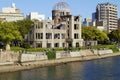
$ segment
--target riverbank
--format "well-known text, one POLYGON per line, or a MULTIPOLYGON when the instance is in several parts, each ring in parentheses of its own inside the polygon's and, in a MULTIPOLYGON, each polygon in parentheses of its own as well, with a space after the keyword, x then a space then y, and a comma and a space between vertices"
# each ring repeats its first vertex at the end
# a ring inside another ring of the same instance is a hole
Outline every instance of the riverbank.
POLYGON ((62 64, 64 63, 65 64, 69 62, 82 61, 80 62, 85 61, 92 60, 105 58, 117 56, 120 56, 120 52, 111 54, 95 55, 88 56, 76 57, 71 57, 58 59, 52 60, 42 60, 38 61, 24 62, 20 64, 14 64, 4 65, 0 66, 0 73, 9 72, 17 71, 22 70, 26 70, 35 68, 48 66, 62 64))

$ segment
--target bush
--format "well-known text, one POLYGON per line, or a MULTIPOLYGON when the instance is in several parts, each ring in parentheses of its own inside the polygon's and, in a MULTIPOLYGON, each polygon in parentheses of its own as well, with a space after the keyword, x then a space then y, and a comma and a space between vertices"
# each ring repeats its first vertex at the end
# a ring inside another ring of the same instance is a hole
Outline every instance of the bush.
POLYGON ((101 49, 99 48, 106 49, 112 49, 114 53, 115 52, 119 52, 119 49, 114 45, 96 45, 98 46, 93 46, 92 49, 101 49))
POLYGON ((30 45, 27 43, 22 43, 21 47, 24 48, 28 49, 29 47, 30 49, 30 45))
POLYGON ((71 48, 68 50, 73 51, 81 50, 81 48, 77 48, 79 47, 75 48, 71 48))
POLYGON ((18 47, 11 47, 12 52, 13 51, 17 51, 24 50, 24 48, 18 47))
POLYGON ((27 50, 27 51, 32 52, 44 52, 46 49, 46 51, 50 49, 48 48, 30 48, 28 49, 27 50))
POLYGON ((119 52, 119 49, 116 47, 114 46, 109 48, 112 49, 113 52, 119 52))
POLYGON ((46 54, 49 60, 56 59, 56 52, 53 48, 52 50, 48 50, 47 49, 46 54))
POLYGON ((63 51, 65 49, 63 48, 55 48, 55 51, 63 51))

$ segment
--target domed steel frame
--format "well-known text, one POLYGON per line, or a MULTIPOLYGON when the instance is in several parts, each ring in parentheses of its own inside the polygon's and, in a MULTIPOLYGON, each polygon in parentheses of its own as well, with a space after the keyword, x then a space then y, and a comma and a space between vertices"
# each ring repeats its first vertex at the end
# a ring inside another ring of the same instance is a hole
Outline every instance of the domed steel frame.
POLYGON ((59 2, 55 4, 53 8, 53 10, 69 10, 67 9, 71 10, 70 9, 69 5, 65 2, 59 2))

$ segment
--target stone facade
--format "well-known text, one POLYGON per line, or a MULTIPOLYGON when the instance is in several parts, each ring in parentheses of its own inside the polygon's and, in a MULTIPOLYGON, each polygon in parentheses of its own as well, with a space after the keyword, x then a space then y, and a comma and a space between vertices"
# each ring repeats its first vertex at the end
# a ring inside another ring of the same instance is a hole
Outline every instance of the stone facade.
POLYGON ((35 21, 34 24, 34 28, 29 31, 28 36, 28 43, 34 47, 49 48, 55 48, 59 47, 57 48, 70 47, 78 47, 83 45, 83 39, 81 37, 81 16, 75 16, 71 15, 70 10, 70 9, 63 7, 65 8, 61 8, 63 9, 57 7, 66 5, 66 3, 63 4, 63 2, 61 3, 62 2, 58 3, 54 6, 54 7, 52 11, 52 20, 45 20, 38 22, 40 21, 35 21))

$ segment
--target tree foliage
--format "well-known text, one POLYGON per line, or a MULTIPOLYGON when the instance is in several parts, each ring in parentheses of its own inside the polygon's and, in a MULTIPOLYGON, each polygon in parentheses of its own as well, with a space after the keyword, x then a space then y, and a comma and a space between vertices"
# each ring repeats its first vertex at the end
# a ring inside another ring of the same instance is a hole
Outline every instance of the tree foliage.
POLYGON ((21 20, 12 22, 6 22, 0 21, 0 41, 5 42, 3 43, 10 44, 11 42, 12 41, 16 41, 24 39, 25 36, 28 32, 33 26, 33 22, 32 21, 28 19, 23 19, 25 20, 21 20))
POLYGON ((22 40, 22 37, 20 33, 17 28, 16 28, 12 22, 1 22, 0 25, 0 40, 5 43, 8 44, 10 44, 12 40, 22 40))
POLYGON ((120 29, 116 29, 118 30, 112 30, 114 31, 110 32, 109 36, 110 40, 116 42, 120 42, 120 29))
POLYGON ((109 40, 109 38, 106 33, 103 32, 99 30, 94 27, 82 27, 82 38, 85 40, 93 40, 102 41, 109 40))
POLYGON ((20 20, 16 22, 14 22, 14 23, 20 32, 23 38, 25 37, 25 36, 28 32, 33 26, 33 21, 32 21, 29 19, 23 19, 25 20, 20 20))

